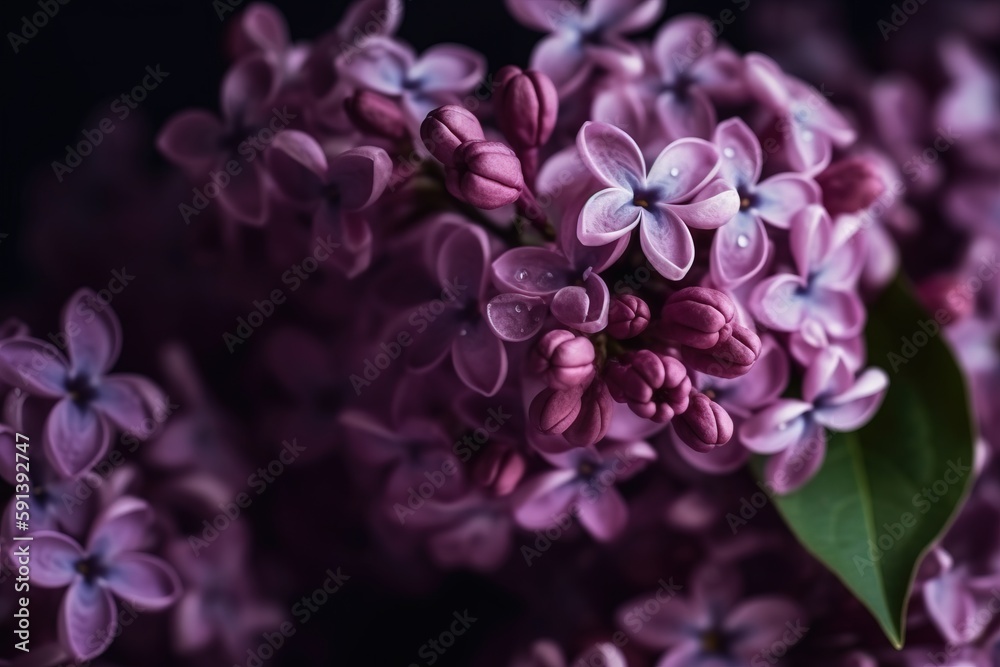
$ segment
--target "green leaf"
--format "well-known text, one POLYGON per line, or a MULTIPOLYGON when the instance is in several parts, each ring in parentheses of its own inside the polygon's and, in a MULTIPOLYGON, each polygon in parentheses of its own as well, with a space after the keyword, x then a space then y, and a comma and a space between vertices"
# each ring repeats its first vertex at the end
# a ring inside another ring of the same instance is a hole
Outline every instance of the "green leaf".
MULTIPOLYGON (((916 569, 928 549, 946 529, 964 497, 971 477, 974 435, 965 381, 943 336, 935 330, 939 322, 921 308, 901 279, 897 279, 869 309, 867 332, 869 363, 886 369, 891 382, 882 407, 870 423, 855 433, 830 434, 825 462, 819 473, 799 491, 774 498, 776 506, 799 541, 834 573, 872 613, 896 649, 904 644, 906 610, 916 569)), ((763 466, 759 458, 753 463, 759 477, 763 466)), ((939 321, 948 322, 944 313, 939 313, 939 321)))

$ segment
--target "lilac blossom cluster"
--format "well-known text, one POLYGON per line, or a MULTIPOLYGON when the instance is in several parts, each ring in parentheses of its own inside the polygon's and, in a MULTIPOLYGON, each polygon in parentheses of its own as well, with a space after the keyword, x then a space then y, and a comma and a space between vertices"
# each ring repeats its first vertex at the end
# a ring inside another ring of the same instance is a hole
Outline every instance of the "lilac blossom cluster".
MULTIPOLYGON (((969 114, 1000 87, 1000 77, 962 41, 945 41, 939 51, 951 82, 943 89, 855 74, 858 90, 814 88, 762 53, 739 54, 718 38, 717 22, 689 14, 662 20, 663 0, 507 0, 508 9, 523 26, 543 33, 526 70, 509 64, 489 73, 485 57, 466 46, 442 43, 419 54, 395 35, 404 17, 401 0, 359 0, 333 29, 310 42, 294 42, 278 9, 256 2, 230 20, 230 66, 221 84, 219 111, 181 110, 159 130, 155 146, 186 178, 141 183, 145 209, 128 196, 139 176, 106 165, 125 211, 101 212, 126 240, 138 218, 166 239, 179 227, 193 236, 178 244, 191 262, 178 269, 147 243, 132 251, 191 297, 152 294, 162 308, 125 319, 141 334, 160 328, 189 338, 185 345, 151 336, 159 355, 147 374, 176 389, 180 406, 145 375, 111 372, 122 350, 119 318, 92 290, 79 290, 65 303, 60 331, 47 336, 13 320, 0 329, 0 474, 15 485, 14 434, 33 434, 31 489, 34 584, 47 591, 44 664, 101 659, 134 611, 143 619, 134 635, 187 664, 265 661, 261 648, 280 627, 282 645, 319 610, 301 593, 320 584, 277 563, 295 560, 303 570, 342 561, 389 589, 432 594, 444 571, 470 570, 511 591, 527 610, 475 664, 503 667, 613 667, 795 664, 990 667, 1000 660, 1000 543, 984 526, 1000 525, 996 392, 1000 382, 1000 287, 984 274, 999 242, 1000 114, 969 114), (796 544, 765 504, 808 483, 824 463, 828 433, 857 431, 878 411, 890 377, 866 362, 866 302, 890 281, 901 263, 914 276, 970 376, 982 440, 972 470, 979 480, 956 523, 926 559, 917 579, 906 651, 892 652, 853 598, 796 544), (926 201, 944 202, 939 225, 963 236, 962 257, 929 274, 907 266, 903 254, 926 201), (954 163, 911 162, 936 140, 939 123, 958 141, 954 163), (236 357, 223 371, 232 401, 209 388, 209 358, 236 357), (759 486, 741 472, 754 454, 767 456, 759 486), (302 484, 277 479, 300 449, 308 462, 292 473, 302 484), (266 491, 259 523, 240 518, 266 491), (190 312, 198 325, 171 328, 190 312), (194 297, 212 279, 211 298, 194 297)), ((5 555, 17 530, 13 498, 0 526, 5 555)), ((72 219, 58 204, 45 201, 48 220, 72 219)), ((324 637, 300 640, 333 661, 324 637)), ((59 250, 46 249, 52 274, 59 275, 59 250)))

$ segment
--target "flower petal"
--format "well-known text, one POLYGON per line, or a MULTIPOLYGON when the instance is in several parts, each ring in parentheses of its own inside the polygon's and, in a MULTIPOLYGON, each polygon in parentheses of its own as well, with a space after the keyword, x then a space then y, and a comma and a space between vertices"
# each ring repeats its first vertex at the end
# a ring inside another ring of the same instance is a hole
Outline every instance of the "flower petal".
POLYGON ((724 630, 728 636, 738 637, 732 647, 732 652, 747 661, 752 660, 755 654, 762 655, 764 650, 777 645, 786 646, 798 640, 782 639, 795 622, 803 620, 803 610, 790 600, 775 596, 753 598, 741 603, 729 613, 724 622, 724 630))
POLYGON ((151 536, 150 530, 153 520, 152 510, 146 501, 130 496, 122 496, 109 505, 95 521, 89 537, 86 550, 88 554, 98 555, 107 561, 112 561, 120 554, 141 549, 146 546, 151 536))
POLYGON ((676 214, 664 207, 659 207, 654 211, 642 209, 642 220, 640 226, 640 244, 647 259, 660 274, 670 280, 679 280, 686 275, 693 263, 695 252, 693 239, 688 228, 676 214))
POLYGON ((541 71, 551 78, 561 98, 565 97, 576 90, 586 80, 593 68, 588 60, 576 34, 571 31, 558 31, 540 40, 534 48, 531 58, 531 68, 541 71))
POLYGON ((167 160, 181 167, 200 172, 207 171, 215 162, 222 150, 223 127, 221 121, 212 113, 198 108, 180 112, 171 117, 161 130, 156 140, 157 147, 167 160))
POLYGON ((718 229, 713 239, 710 260, 710 267, 713 280, 721 286, 731 288, 739 285, 760 272, 768 256, 768 236, 763 224, 756 216, 746 213, 739 213, 731 220, 718 229))
POLYGON ((52 398, 65 395, 69 366, 63 354, 54 346, 47 342, 35 338, 17 337, 0 342, 0 375, 7 384, 21 388, 28 393, 52 398))
POLYGON ((68 588, 61 605, 58 627, 60 642, 77 660, 89 660, 103 653, 111 643, 114 637, 116 606, 111 594, 101 586, 91 585, 80 579, 68 588))
POLYGON ((787 76, 773 59, 760 53, 749 53, 744 57, 745 67, 745 74, 750 91, 762 102, 778 113, 782 113, 787 110, 791 102, 791 98, 786 81, 787 76))
POLYGON ((233 65, 224 77, 220 91, 220 105, 225 119, 231 126, 243 128, 251 125, 257 120, 256 116, 269 105, 276 88, 277 78, 275 69, 263 55, 254 55, 242 59, 233 65))
POLYGON ((835 338, 851 338, 860 334, 865 324, 867 313, 859 295, 855 292, 845 292, 820 288, 815 288, 807 300, 808 317, 818 321, 824 328, 826 332, 835 338))
POLYGON ((860 375, 849 390, 838 395, 826 398, 815 410, 816 421, 832 430, 848 432, 858 429, 871 419, 881 404, 888 386, 888 377, 882 369, 870 368, 860 375))
POLYGON ((581 243, 588 246, 602 246, 613 242, 631 232, 640 221, 641 209, 633 203, 633 195, 631 191, 616 187, 599 191, 589 199, 581 210, 579 217, 578 238, 581 243))
POLYGON ((780 274, 766 279, 757 285, 751 294, 750 306, 756 319, 770 329, 787 332, 799 330, 806 318, 808 302, 802 293, 804 286, 802 279, 798 276, 790 274, 780 274))
POLYGON ((581 128, 577 136, 577 145, 581 158, 596 178, 609 187, 632 191, 644 184, 646 180, 646 172, 645 161, 637 144, 626 132, 615 126, 607 123, 588 121, 581 128))
POLYGON ((710 181, 718 170, 720 159, 719 153, 715 146, 703 139, 695 138, 685 138, 674 141, 662 150, 651 167, 646 182, 648 188, 658 188, 657 201, 664 203, 677 203, 690 198, 710 181))
POLYGON ((584 498, 578 507, 579 511, 578 515, 580 522, 595 539, 602 542, 610 541, 622 533, 627 523, 628 517, 628 507, 618 491, 613 488, 603 488, 598 490, 596 497, 590 498, 584 498))
POLYGON ((145 377, 129 374, 117 374, 104 378, 97 387, 97 394, 91 405, 108 417, 109 420, 123 430, 140 438, 144 439, 150 435, 157 422, 156 409, 165 407, 167 402, 166 397, 159 388, 145 377))
POLYGON ((255 46, 264 51, 279 53, 285 50, 289 43, 289 33, 287 24, 281 12, 275 6, 265 3, 254 3, 247 7, 240 20, 240 25, 255 46))
POLYGON ((782 229, 787 229, 791 227, 793 217, 807 206, 821 203, 821 192, 817 183, 812 179, 793 173, 785 173, 773 176, 758 184, 754 191, 754 210, 766 221, 782 229))
POLYGON ((575 7, 567 4, 561 0, 505 0, 506 7, 514 18, 527 27, 543 32, 551 32, 574 19, 579 20, 579 10, 575 7))
POLYGON ((690 227, 698 229, 715 229, 729 222, 740 210, 740 198, 736 190, 720 179, 709 184, 700 191, 689 204, 665 204, 664 206, 675 213, 690 227))
POLYGON ((487 319, 494 334, 502 340, 513 342, 518 342, 530 339, 540 330, 544 323, 548 308, 541 298, 508 293, 495 296, 487 305, 487 319))
POLYGON ((739 430, 740 440, 745 447, 757 453, 770 454, 785 450, 803 438, 810 425, 807 415, 812 409, 812 405, 803 401, 791 399, 781 399, 756 414, 742 424, 739 430))
POLYGON ((440 246, 436 269, 437 276, 442 287, 457 293, 454 298, 459 302, 466 302, 478 298, 488 284, 490 253, 489 240, 482 228, 464 223, 456 226, 444 237, 440 246))
POLYGON ((560 520, 560 516, 566 513, 577 499, 579 487, 576 483, 576 472, 572 470, 557 470, 552 472, 544 473, 530 480, 519 489, 520 496, 515 505, 514 518, 520 526, 529 530, 543 529, 556 524, 560 520))
POLYGON ((826 432, 817 422, 810 421, 800 438, 766 462, 764 473, 766 482, 774 492, 783 494, 795 491, 811 479, 821 467, 825 457, 826 447, 826 432))
POLYGON ((361 210, 369 206, 382 195, 392 175, 392 160, 384 149, 371 146, 362 146, 349 150, 330 160, 327 178, 331 184, 336 184, 344 208, 348 210, 361 210))
POLYGON ((575 279, 566 260, 560 253, 550 249, 539 247, 519 247, 506 251, 492 263, 493 282, 499 290, 534 296, 547 296, 570 284, 575 279))
POLYGON ((464 325, 452 343, 452 353, 455 370, 460 379, 470 388, 486 396, 491 396, 497 393, 506 378, 508 361, 503 342, 494 335, 483 319, 473 324, 464 325))
POLYGON ((53 407, 45 422, 44 441, 45 450, 54 468, 65 477, 78 477, 95 465, 106 453, 111 441, 111 433, 103 418, 96 412, 88 408, 82 408, 69 398, 63 398, 53 407))
POLYGON ((156 611, 168 607, 178 599, 182 589, 178 575, 168 564, 159 558, 143 553, 123 553, 116 557, 105 576, 105 583, 115 595, 139 607, 156 611))
POLYGON ((60 588, 69 585, 77 575, 75 564, 85 556, 83 550, 75 540, 58 532, 50 531, 37 531, 32 533, 31 552, 31 570, 32 582, 44 588, 60 588))
POLYGON ((672 140, 690 137, 709 139, 716 124, 716 113, 714 105, 705 92, 695 86, 680 94, 672 89, 660 94, 656 100, 656 111, 668 139, 672 140))
POLYGON ((761 175, 763 163, 762 149, 759 140, 746 123, 737 116, 721 122, 716 128, 713 137, 713 142, 718 148, 721 156, 718 176, 734 187, 739 188, 747 188, 756 185, 761 175))
POLYGON ((550 305, 553 316, 562 323, 585 333, 595 333, 604 329, 607 325, 610 302, 610 293, 604 280, 597 273, 591 273, 585 281, 583 286, 574 286, 563 288, 556 293, 550 305))
POLYGON ((62 314, 63 331, 66 333, 71 372, 74 376, 81 374, 88 377, 97 377, 109 370, 117 359, 121 348, 121 328, 117 317, 109 306, 99 301, 92 290, 84 288, 76 292, 67 303, 62 314))
POLYGON ((482 80, 486 71, 486 60, 481 54, 467 47, 456 44, 438 44, 426 50, 408 72, 408 80, 419 82, 421 90, 429 92, 443 91, 447 92, 464 93, 470 90, 482 80))
POLYGON ((317 141, 307 134, 297 130, 284 130, 277 135, 266 155, 269 172, 281 193, 293 201, 305 203, 313 203, 319 199, 328 167, 326 156, 317 141))

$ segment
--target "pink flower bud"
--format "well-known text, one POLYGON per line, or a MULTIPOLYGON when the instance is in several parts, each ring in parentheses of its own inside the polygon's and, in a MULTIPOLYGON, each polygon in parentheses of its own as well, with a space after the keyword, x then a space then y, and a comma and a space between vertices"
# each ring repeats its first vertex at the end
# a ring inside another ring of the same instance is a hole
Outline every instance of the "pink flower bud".
POLYGON ((568 442, 577 447, 588 447, 594 445, 606 435, 611 423, 613 412, 613 401, 607 386, 603 380, 596 378, 582 395, 580 413, 563 435, 568 442))
POLYGON ((485 136, 479 120, 469 110, 457 105, 446 105, 431 111, 421 125, 420 132, 421 138, 427 148, 435 158, 447 166, 452 166, 454 152, 463 142, 484 140, 485 136))
POLYGON ((712 376, 729 379, 741 376, 748 372, 759 357, 761 346, 760 338, 750 329, 737 324, 732 326, 732 335, 705 351, 685 346, 682 350, 682 357, 685 364, 692 369, 712 376))
POLYGON ((583 336, 579 336, 570 331, 557 329, 546 333, 535 346, 529 359, 529 368, 539 374, 544 374, 548 386, 557 389, 568 389, 578 386, 586 386, 594 376, 595 370, 594 363, 596 355, 593 345, 589 339, 583 336))
POLYGON ((731 417, 724 409, 703 393, 696 392, 691 397, 688 409, 672 422, 676 433, 683 442, 696 451, 707 452, 718 446, 726 444, 732 436, 734 427, 731 417))
POLYGON ((731 332, 730 323, 735 315, 735 306, 730 298, 720 291, 703 287, 689 287, 676 292, 667 301, 662 310, 662 332, 667 338, 680 344, 703 350, 711 348, 729 336, 731 332))
POLYGON ((496 447, 492 446, 485 449, 476 462, 474 469, 474 477, 480 485, 492 488, 496 495, 503 496, 512 492, 523 476, 526 468, 524 457, 513 447, 496 447))
POLYGON ((476 207, 489 210, 498 208, 514 202, 520 197, 524 184, 520 162, 512 149, 502 143, 478 140, 464 142, 452 153, 452 166, 446 171, 446 185, 452 195, 476 207))
POLYGON ((533 426, 541 432, 547 434, 561 434, 570 427, 580 413, 581 408, 582 386, 566 390, 560 390, 549 388, 544 389, 533 399, 529 408, 529 419, 533 426))
POLYGON ((640 351, 626 354, 609 362, 604 373, 610 394, 615 401, 627 404, 636 415, 660 423, 669 422, 676 414, 684 412, 688 406, 691 382, 684 364, 674 357, 657 354, 649 350, 640 351))
POLYGON ((609 310, 609 321, 606 330, 612 337, 619 339, 627 339, 637 336, 645 330, 649 323, 651 316, 649 308, 645 301, 633 295, 614 296, 611 302, 609 310))
POLYGON ((555 126, 558 113, 558 94, 552 81, 547 75, 535 70, 522 71, 514 66, 506 66, 499 71, 496 78, 497 86, 493 97, 497 123, 504 135, 513 146, 522 149, 538 148, 546 143, 551 136, 555 126))
POLYGON ((838 160, 817 176, 816 180, 822 189, 824 206, 833 217, 843 213, 853 213, 867 208, 885 192, 886 184, 873 161, 863 156, 854 156, 838 160))
POLYGON ((364 133, 393 140, 399 140, 406 136, 407 132, 405 117, 398 103, 392 99, 373 91, 361 89, 344 101, 345 110, 353 125, 359 130, 364 133))

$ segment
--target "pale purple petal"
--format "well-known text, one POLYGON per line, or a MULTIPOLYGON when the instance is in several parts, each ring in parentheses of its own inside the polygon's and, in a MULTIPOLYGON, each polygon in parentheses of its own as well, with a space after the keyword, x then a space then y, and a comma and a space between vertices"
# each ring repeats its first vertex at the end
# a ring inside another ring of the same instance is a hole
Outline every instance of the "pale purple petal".
POLYGON ((765 466, 764 476, 767 484, 777 493, 789 493, 798 489, 812 478, 822 465, 826 450, 826 436, 822 426, 815 422, 810 421, 800 438, 768 460, 765 466))
POLYGON ((28 393, 52 398, 65 395, 69 367, 64 355, 54 346, 47 342, 35 338, 19 337, 0 342, 0 376, 10 385, 23 388, 28 393))
POLYGON ((277 79, 274 67, 262 56, 249 56, 234 64, 224 77, 220 93, 220 105, 225 119, 235 127, 241 127, 254 121, 254 117, 271 102, 277 79))
POLYGON ((803 401, 788 399, 781 399, 748 419, 739 429, 740 440, 745 447, 757 453, 770 454, 784 450, 802 439, 810 427, 808 415, 812 409, 812 405, 803 401))
POLYGON ((498 289, 536 296, 547 296, 570 284, 577 276, 573 276, 569 264, 561 254, 551 249, 539 247, 518 247, 507 251, 495 260, 492 265, 493 281, 498 289))
POLYGON ((686 137, 709 138, 716 124, 716 114, 714 105, 705 92, 698 88, 690 88, 681 94, 671 90, 662 93, 656 100, 656 111, 666 133, 668 139, 678 139, 686 137))
POLYGON ((768 235, 761 221, 754 214, 740 213, 718 229, 712 242, 710 267, 713 280, 722 286, 736 287, 760 272, 768 256, 768 235))
POLYGON ((53 466, 63 476, 75 478, 87 471, 104 456, 111 442, 111 433, 103 418, 92 409, 81 407, 70 398, 63 398, 53 407, 46 421, 44 436, 45 450, 53 466))
POLYGON ((681 202, 691 197, 707 184, 715 174, 719 165, 719 153, 715 146, 705 140, 696 138, 686 138, 674 141, 662 150, 651 167, 646 181, 649 188, 657 188, 657 201, 667 203, 681 202))
POLYGON ((833 149, 829 138, 813 130, 793 123, 788 136, 789 140, 787 144, 789 161, 793 168, 808 175, 816 175, 829 165, 832 158, 833 149))
POLYGON ((659 207, 654 213, 642 208, 642 221, 640 225, 640 244, 647 259, 660 274, 670 280, 679 280, 686 275, 693 263, 695 252, 694 243, 689 229, 675 213, 663 207, 659 207))
POLYGON ((360 0, 349 5, 337 26, 336 32, 341 41, 352 43, 358 36, 358 31, 368 35, 390 36, 396 32, 403 18, 403 3, 399 0, 360 0))
POLYGON ((404 92, 408 73, 415 60, 415 55, 410 48, 392 39, 383 37, 372 37, 365 40, 364 47, 359 54, 345 53, 338 58, 338 66, 344 77, 359 87, 372 90, 390 96, 398 96, 404 92))
POLYGON ((240 25, 255 46, 264 51, 279 52, 283 51, 289 45, 289 36, 288 27, 281 12, 275 7, 269 4, 261 2, 248 6, 241 18, 240 25))
POLYGON ((597 273, 591 273, 581 286, 566 287, 557 292, 550 305, 553 316, 562 323, 585 333, 595 333, 604 329, 607 325, 610 302, 610 293, 604 280, 597 273))
POLYGON ((802 280, 797 276, 789 274, 779 274, 763 281, 756 286, 751 295, 750 305, 754 315, 759 321, 769 328, 781 331, 796 331, 802 326, 807 316, 808 301, 801 292, 804 287, 802 280))
POLYGON ((559 93, 560 97, 564 97, 578 88, 586 79, 592 70, 578 36, 568 31, 558 31, 542 39, 533 50, 531 58, 531 67, 544 73, 551 78, 559 93))
POLYGON ((815 204, 804 209, 795 216, 789 237, 790 248, 800 276, 803 280, 807 279, 812 273, 822 265, 823 261, 832 248, 834 240, 832 223, 824 208, 815 204))
POLYGON ((87 543, 87 554, 99 555, 107 561, 112 561, 120 554, 140 549, 146 546, 151 536, 150 530, 153 522, 153 512, 146 501, 130 496, 122 496, 106 508, 96 520, 87 543))
POLYGON ((603 488, 595 498, 584 498, 579 505, 579 512, 578 516, 581 523, 596 540, 604 542, 612 540, 619 535, 624 529, 628 519, 628 508, 618 491, 613 488, 603 488))
POLYGON ((506 378, 508 362, 503 342, 494 335, 483 319, 473 324, 463 325, 454 339, 452 347, 453 361, 456 373, 465 385, 486 396, 491 396, 497 393, 506 378))
POLYGON ((466 47, 455 44, 441 44, 429 48, 409 70, 408 77, 411 82, 417 82, 421 90, 429 92, 439 91, 461 93, 470 90, 481 81, 486 71, 486 62, 481 54, 466 47))
POLYGON ((668 82, 674 82, 676 75, 689 69, 693 62, 705 54, 714 50, 715 36, 707 19, 697 15, 682 15, 671 19, 659 31, 653 43, 653 56, 663 75, 670 76, 668 82))
POLYGON ((760 178, 763 162, 762 148, 756 136, 740 117, 734 117, 721 122, 714 131, 713 142, 718 148, 721 156, 720 163, 719 176, 732 186, 739 188, 745 188, 755 185, 760 178))
POLYGON ((562 514, 567 513, 571 505, 577 500, 579 490, 575 470, 559 470, 542 474, 526 483, 518 492, 522 494, 516 504, 514 511, 514 517, 518 524, 529 530, 543 529, 556 524, 562 514))
POLYGON ((89 660, 104 652, 114 639, 116 605, 110 592, 99 586, 87 583, 80 579, 69 587, 61 604, 58 624, 60 643, 78 660, 89 660))
MULTIPOLYGON (((581 128, 577 136, 577 145, 581 158, 593 174, 607 187, 633 191, 643 185, 646 180, 646 172, 645 161, 637 144, 628 134, 616 126, 606 123, 587 121, 581 128)), ((675 156, 679 160, 689 157, 692 151, 681 147, 675 156)))
POLYGON ((81 374, 88 377, 95 377, 107 372, 118 358, 121 347, 121 328, 117 317, 110 307, 100 302, 94 292, 85 288, 76 292, 65 305, 62 315, 63 330, 67 336, 68 352, 72 375, 81 374))
POLYGON ((550 32, 554 31, 564 24, 573 20, 579 20, 579 8, 572 5, 568 5, 562 0, 506 0, 505 3, 508 10, 515 19, 527 27, 543 32, 550 32))
POLYGON ((459 293, 457 297, 459 301, 464 302, 477 298, 488 284, 490 252, 489 240, 482 228, 467 224, 455 225, 442 242, 437 260, 436 271, 441 286, 453 286, 459 293))
POLYGON ((156 557, 141 553, 124 553, 115 558, 104 578, 105 584, 117 596, 139 607, 155 611, 168 607, 177 600, 182 589, 177 575, 167 563, 156 557))
POLYGON ((94 409, 101 412, 113 423, 123 430, 143 438, 149 435, 156 422, 155 409, 164 407, 167 403, 165 395, 150 381, 142 376, 127 374, 116 374, 103 379, 97 387, 96 396, 91 404, 94 409))
POLYGON ((52 531, 37 531, 32 534, 33 539, 30 544, 31 562, 31 582, 45 588, 59 588, 69 585, 77 575, 76 563, 84 557, 83 550, 75 540, 60 533, 52 531))
POLYGON ((690 203, 684 204, 665 204, 664 206, 676 214, 687 226, 699 229, 715 229, 728 223, 740 210, 740 198, 736 190, 721 179, 710 183, 700 191, 690 203))
POLYGON ((221 121, 212 113, 197 108, 180 112, 170 118, 161 130, 156 141, 157 147, 168 160, 182 167, 201 172, 209 169, 216 161, 222 149, 223 127, 221 121))
POLYGON ((840 431, 853 431, 867 423, 874 415, 881 403, 888 385, 888 377, 882 369, 870 368, 861 374, 849 390, 838 395, 825 398, 817 407, 814 413, 816 421, 833 430, 840 431))
MULTIPOLYGON (((752 660, 753 656, 775 645, 782 645, 783 637, 797 621, 804 621, 803 610, 789 600, 777 597, 757 597, 742 603, 729 613, 723 625, 725 632, 738 638, 731 647, 734 654, 746 660, 752 660)), ((794 643, 785 640, 785 644, 794 643)))
POLYGON ((793 217, 807 206, 821 203, 821 192, 817 183, 811 179, 792 172, 773 176, 758 184, 754 191, 753 207, 756 213, 769 223, 786 230, 791 227, 793 217))
POLYGON ((749 53, 744 57, 745 67, 745 74, 750 91, 762 102, 778 113, 786 111, 791 103, 791 99, 786 82, 787 76, 773 59, 760 53, 749 53))
POLYGON ((580 212, 579 221, 578 238, 582 244, 590 246, 600 246, 609 244, 631 232, 639 223, 643 209, 633 203, 633 193, 626 189, 614 187, 599 191, 588 200, 580 212))
POLYGON ((628 34, 645 30, 653 25, 658 20, 664 9, 664 0, 631 0, 624 2, 617 0, 591 0, 587 7, 588 16, 592 20, 599 21, 607 26, 608 31, 617 34, 628 34))
POLYGON ((673 434, 672 438, 677 454, 694 468, 712 474, 725 474, 737 470, 745 465, 749 458, 751 452, 733 441, 726 446, 716 447, 707 452, 698 452, 680 440, 677 436, 673 434))
POLYGON ((508 293, 495 296, 487 305, 487 319, 494 334, 502 340, 513 342, 528 340, 538 333, 543 325, 548 311, 548 307, 541 298, 508 293))
POLYGON ((947 640, 956 644, 964 644, 974 639, 982 624, 975 620, 979 610, 976 600, 962 584, 959 577, 947 573, 925 583, 922 590, 924 600, 928 613, 947 640))
POLYGON ((835 290, 819 289, 814 289, 807 302, 809 317, 818 320, 829 334, 836 338, 848 338, 856 336, 861 332, 864 326, 867 313, 859 295, 855 292, 844 292, 835 290))

